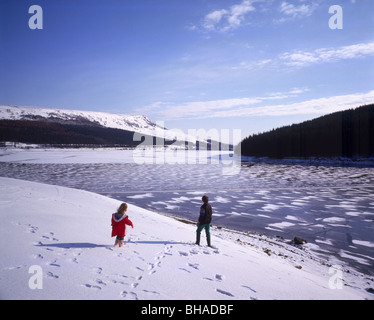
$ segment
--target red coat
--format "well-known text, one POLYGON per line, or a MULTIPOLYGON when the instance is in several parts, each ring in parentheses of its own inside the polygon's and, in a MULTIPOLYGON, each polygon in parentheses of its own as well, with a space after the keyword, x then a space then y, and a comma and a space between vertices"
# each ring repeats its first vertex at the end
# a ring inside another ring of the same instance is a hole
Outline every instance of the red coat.
POLYGON ((123 215, 121 218, 117 219, 116 220, 115 214, 112 214, 111 224, 112 226, 112 237, 117 236, 121 237, 125 237, 126 224, 127 225, 129 225, 133 227, 133 223, 129 219, 127 215, 123 215))

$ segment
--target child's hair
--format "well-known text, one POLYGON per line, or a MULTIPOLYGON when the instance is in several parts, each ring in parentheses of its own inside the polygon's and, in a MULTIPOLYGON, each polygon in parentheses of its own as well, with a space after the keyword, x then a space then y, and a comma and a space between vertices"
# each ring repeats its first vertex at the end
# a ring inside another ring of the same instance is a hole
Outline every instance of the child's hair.
POLYGON ((204 195, 202 198, 202 201, 205 203, 203 204, 207 204, 209 200, 208 196, 204 195))
POLYGON ((127 205, 126 203, 122 203, 118 209, 117 212, 118 213, 124 214, 125 211, 127 211, 127 205))

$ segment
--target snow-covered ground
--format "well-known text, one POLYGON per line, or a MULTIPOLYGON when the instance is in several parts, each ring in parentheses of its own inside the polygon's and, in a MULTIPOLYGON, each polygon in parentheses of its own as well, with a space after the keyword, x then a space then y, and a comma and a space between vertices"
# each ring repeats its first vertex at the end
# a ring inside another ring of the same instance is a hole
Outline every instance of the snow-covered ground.
POLYGON ((114 241, 111 237, 110 218, 121 202, 101 195, 80 190, 0 177, 0 213, 2 222, 0 226, 0 295, 1 299, 171 299, 359 299, 374 299, 368 288, 373 288, 373 280, 350 269, 333 268, 310 252, 307 244, 299 248, 279 240, 253 234, 245 234, 222 229, 212 228, 212 248, 206 247, 203 235, 201 247, 194 244, 196 226, 131 205, 127 212, 135 227, 128 229, 124 248, 113 247, 114 241))

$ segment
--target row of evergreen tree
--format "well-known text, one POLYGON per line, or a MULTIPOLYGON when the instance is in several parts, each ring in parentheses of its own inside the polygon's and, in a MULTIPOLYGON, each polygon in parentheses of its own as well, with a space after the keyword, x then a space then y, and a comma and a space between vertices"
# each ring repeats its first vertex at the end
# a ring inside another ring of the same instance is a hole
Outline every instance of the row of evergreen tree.
POLYGON ((0 120, 0 147, 2 142, 17 142, 37 144, 63 148, 66 147, 96 147, 100 146, 111 147, 135 147, 141 144, 146 147, 149 146, 166 146, 170 145, 188 148, 195 148, 205 150, 209 150, 213 149, 220 150, 232 150, 232 146, 228 145, 209 139, 205 142, 196 141, 195 143, 157 138, 152 136, 141 135, 141 141, 134 140, 134 132, 125 130, 104 127, 97 125, 77 124, 58 122, 34 120, 0 120))
POLYGON ((41 121, 19 120, 0 120, 0 141, 19 142, 39 144, 61 146, 70 144, 75 145, 95 145, 118 146, 135 147, 142 141, 133 141, 134 132, 123 130, 110 128, 106 128, 99 126, 77 125, 41 121))
POLYGON ((240 150, 237 146, 236 151, 241 150, 242 155, 258 157, 281 158, 295 157, 300 158, 318 157, 337 158, 365 158, 374 157, 374 103, 354 109, 338 112, 298 124, 278 128, 265 133, 252 135, 244 139, 241 143, 240 150))

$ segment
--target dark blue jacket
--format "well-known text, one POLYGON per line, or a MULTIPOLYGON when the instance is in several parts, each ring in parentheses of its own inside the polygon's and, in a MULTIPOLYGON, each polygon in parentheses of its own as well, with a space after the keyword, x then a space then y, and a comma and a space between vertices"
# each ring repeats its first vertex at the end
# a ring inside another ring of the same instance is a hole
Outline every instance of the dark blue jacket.
POLYGON ((212 208, 210 204, 203 204, 200 209, 200 213, 199 220, 198 220, 200 225, 204 224, 208 224, 211 223, 212 217, 212 208))

